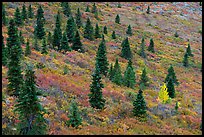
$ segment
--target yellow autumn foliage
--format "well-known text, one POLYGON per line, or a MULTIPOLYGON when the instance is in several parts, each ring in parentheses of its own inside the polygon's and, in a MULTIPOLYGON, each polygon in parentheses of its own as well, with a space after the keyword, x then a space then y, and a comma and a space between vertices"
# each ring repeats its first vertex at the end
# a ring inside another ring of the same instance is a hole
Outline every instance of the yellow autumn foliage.
POLYGON ((166 84, 164 82, 163 86, 161 86, 159 93, 159 97, 158 97, 160 102, 164 104, 167 103, 168 99, 169 101, 169 96, 167 90, 166 84))

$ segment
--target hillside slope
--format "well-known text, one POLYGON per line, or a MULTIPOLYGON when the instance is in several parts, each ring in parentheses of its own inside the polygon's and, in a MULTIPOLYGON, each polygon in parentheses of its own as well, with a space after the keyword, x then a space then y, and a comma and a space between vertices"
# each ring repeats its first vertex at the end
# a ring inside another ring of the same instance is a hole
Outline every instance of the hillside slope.
MULTIPOLYGON (((85 12, 86 4, 92 9, 93 2, 80 2, 78 3, 70 2, 72 13, 75 15, 79 6, 82 14, 82 21, 84 25, 88 16, 90 18, 93 26, 98 23, 102 34, 102 29, 106 25, 108 29, 108 34, 104 35, 106 41, 107 57, 110 64, 115 62, 116 57, 118 57, 123 75, 126 68, 127 60, 119 56, 121 49, 121 43, 127 37, 126 30, 129 24, 132 26, 133 36, 128 36, 130 45, 133 55, 132 63, 134 68, 136 68, 136 82, 135 89, 119 86, 113 83, 107 78, 103 77, 104 88, 103 89, 103 95, 106 100, 105 109, 100 111, 91 108, 87 98, 90 91, 91 76, 95 68, 95 60, 96 54, 101 38, 96 39, 93 41, 83 38, 83 28, 79 29, 81 40, 86 52, 82 53, 75 51, 68 52, 65 54, 49 49, 49 53, 45 56, 32 48, 32 53, 27 57, 23 57, 22 66, 25 66, 24 62, 30 62, 35 65, 42 63, 44 68, 35 68, 36 79, 38 88, 43 91, 46 95, 45 97, 40 97, 43 105, 47 110, 49 114, 45 116, 49 123, 49 134, 130 134, 128 135, 138 134, 202 134, 200 127, 202 120, 202 74, 201 70, 202 62, 202 36, 199 32, 200 29, 202 33, 202 12, 198 2, 172 3, 157 2, 153 3, 135 2, 121 2, 122 8, 117 8, 118 2, 97 2, 96 4, 99 11, 99 21, 94 17, 93 13, 85 12), (146 122, 142 122, 133 116, 132 111, 133 108, 132 103, 139 89, 139 82, 142 71, 145 66, 150 80, 150 84, 143 92, 148 107, 147 111, 148 115, 146 122), (177 78, 180 84, 175 86, 176 92, 176 98, 172 99, 171 103, 162 106, 157 99, 160 87, 166 77, 170 64, 173 65, 177 78), (67 119, 69 105, 73 96, 77 96, 76 97, 83 120, 82 125, 78 130, 64 125, 67 119), (189 58, 189 67, 184 67, 182 63, 183 57, 189 42, 194 56, 195 57, 189 58), (143 59, 138 53, 143 35, 145 38, 147 59, 143 59), (150 38, 154 38, 155 49, 155 53, 147 52, 150 38), (176 115, 172 113, 175 107, 176 101, 180 102, 179 110, 179 114, 176 115), (115 18, 118 13, 120 16, 121 24, 115 24, 115 18), (146 9, 149 4, 151 4, 150 14, 146 14, 146 9), (63 72, 66 65, 68 68, 68 74, 64 75, 63 72), (116 39, 111 38, 112 31, 116 32, 116 39), (177 30, 179 37, 175 39, 174 34, 177 30)), ((15 98, 7 95, 6 88, 8 83, 7 76, 7 67, 2 66, 2 92, 5 100, 2 104, 2 134, 12 134, 12 130, 17 121, 17 116, 13 113, 15 98)), ((63 13, 59 2, 25 2, 27 8, 31 3, 36 16, 38 4, 42 5, 46 22, 45 26, 46 34, 49 31, 53 33, 55 26, 55 16, 59 10, 61 14, 62 25, 61 27, 63 33, 65 30, 67 19, 63 13)), ((34 42, 33 35, 36 18, 28 20, 23 26, 17 29, 22 31, 25 40, 29 38, 32 47, 34 42)), ((23 2, 4 2, 8 19, 13 18, 16 6, 22 9, 23 2)), ((2 25, 2 31, 6 46, 7 31, 7 27, 2 25)), ((25 50, 25 44, 21 45, 25 50)))

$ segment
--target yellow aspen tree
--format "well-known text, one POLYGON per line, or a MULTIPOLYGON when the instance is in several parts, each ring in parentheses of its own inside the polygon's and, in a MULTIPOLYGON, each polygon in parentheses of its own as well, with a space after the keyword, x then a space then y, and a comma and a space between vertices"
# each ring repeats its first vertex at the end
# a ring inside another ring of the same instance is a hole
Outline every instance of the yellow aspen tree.
POLYGON ((160 102, 163 102, 161 103, 166 104, 169 99, 169 96, 167 90, 166 84, 164 82, 163 86, 161 86, 159 93, 159 97, 158 97, 160 102))

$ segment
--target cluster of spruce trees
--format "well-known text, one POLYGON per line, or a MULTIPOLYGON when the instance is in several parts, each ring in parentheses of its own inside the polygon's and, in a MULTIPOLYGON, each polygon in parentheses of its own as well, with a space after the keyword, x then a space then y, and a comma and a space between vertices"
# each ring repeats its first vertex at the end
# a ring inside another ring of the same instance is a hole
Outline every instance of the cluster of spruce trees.
MULTIPOLYGON (((84 28, 84 32, 83 37, 89 40, 93 40, 101 37, 102 39, 99 45, 96 57, 95 70, 92 76, 92 83, 90 86, 89 102, 92 107, 98 109, 103 109, 106 101, 102 93, 102 88, 104 88, 102 81, 103 76, 108 77, 110 81, 111 81, 118 85, 123 85, 133 89, 136 84, 135 70, 131 60, 133 57, 128 39, 128 36, 123 40, 121 46, 122 48, 120 56, 128 60, 128 62, 123 78, 117 57, 114 66, 111 63, 110 68, 106 54, 107 54, 104 35, 100 33, 100 28, 97 23, 94 30, 89 17, 83 26, 80 9, 78 9, 74 19, 69 3, 67 2, 61 2, 63 13, 67 18, 67 24, 64 32, 62 32, 61 25, 61 18, 59 10, 56 16, 55 28, 53 34, 49 31, 46 39, 46 33, 44 27, 45 21, 43 7, 39 5, 36 16, 36 23, 34 31, 34 44, 33 48, 43 54, 48 54, 47 44, 52 49, 65 53, 68 51, 75 50, 81 52, 85 52, 82 44, 80 40, 80 33, 78 29, 82 27, 84 28), (42 47, 38 47, 38 40, 42 40, 42 47), (72 43, 72 47, 68 45, 72 43)), ((28 57, 31 53, 30 40, 27 39, 25 52, 23 51, 21 45, 25 43, 23 36, 22 31, 18 32, 18 28, 25 24, 30 19, 35 18, 31 4, 26 11, 25 3, 22 7, 22 12, 17 6, 13 19, 7 20, 4 4, 2 4, 2 25, 8 25, 8 37, 6 47, 4 44, 4 38, 2 34, 2 65, 8 67, 8 81, 9 81, 7 89, 8 94, 17 97, 17 103, 15 106, 15 112, 19 113, 19 120, 21 121, 18 125, 19 134, 27 135, 32 134, 46 134, 47 128, 47 123, 43 116, 46 112, 39 102, 38 96, 43 94, 37 91, 34 72, 32 65, 27 65, 23 79, 21 64, 23 54, 28 57)), ((144 68, 141 77, 139 84, 140 84, 140 89, 133 103, 133 112, 135 116, 142 116, 146 115, 146 109, 147 109, 145 100, 143 96, 143 87, 148 86, 149 79, 147 76, 146 68, 144 68)), ((82 123, 82 119, 79 113, 75 99, 73 99, 70 108, 70 112, 68 116, 71 119, 65 123, 69 126, 77 127, 82 123)), ((171 98, 175 98, 175 93, 174 84, 178 85, 178 84, 172 64, 168 70, 168 74, 165 80, 167 84, 167 90, 168 94, 171 98)), ((189 43, 184 56, 183 64, 186 68, 188 65, 188 57, 193 55, 191 52, 190 44, 189 43)), ((96 4, 94 3, 91 12, 88 5, 85 12, 89 12, 93 13, 95 18, 99 20, 99 13, 96 4)), ((141 47, 138 53, 141 57, 146 58, 144 38, 142 38, 141 47)), ((153 39, 150 39, 150 44, 147 50, 153 53, 155 52, 153 39)), ((126 32, 127 35, 132 36, 133 34, 130 24, 126 32)), ((116 23, 120 24, 120 18, 118 14, 115 19, 116 23)), ((103 32, 104 34, 108 34, 107 27, 104 25, 103 32)), ((112 33, 112 38, 116 39, 115 30, 112 33)), ((120 2, 117 8, 121 8, 120 2)), ((149 6, 148 8, 148 14, 149 12, 149 6)))

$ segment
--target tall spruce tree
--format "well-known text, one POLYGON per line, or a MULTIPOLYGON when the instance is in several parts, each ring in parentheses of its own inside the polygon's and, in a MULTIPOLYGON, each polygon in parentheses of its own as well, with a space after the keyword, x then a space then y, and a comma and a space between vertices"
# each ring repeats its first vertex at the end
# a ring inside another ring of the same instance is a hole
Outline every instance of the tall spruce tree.
POLYGON ((22 20, 25 21, 27 18, 27 12, 25 4, 23 4, 21 15, 22 16, 22 20))
POLYGON ((98 18, 98 10, 96 4, 94 2, 93 7, 91 12, 94 14, 95 19, 96 18, 98 18))
POLYGON ((120 66, 118 62, 118 58, 116 58, 116 60, 113 71, 113 77, 112 82, 116 83, 118 85, 122 85, 123 79, 120 66))
POLYGON ((148 85, 147 81, 148 83, 149 79, 147 76, 146 69, 145 67, 142 72, 141 78, 140 81, 140 85, 143 84, 141 85, 147 86, 148 85))
POLYGON ((89 6, 87 5, 85 12, 90 12, 89 6))
POLYGON ((145 100, 143 96, 143 91, 140 89, 136 97, 136 98, 133 103, 134 109, 133 107, 133 112, 134 116, 142 117, 146 115, 146 110, 147 108, 145 100))
POLYGON ((39 45, 38 44, 38 39, 36 38, 34 38, 34 48, 36 51, 40 51, 39 45))
POLYGON ((63 35, 61 42, 61 51, 62 49, 65 54, 67 51, 71 51, 71 47, 69 45, 67 37, 66 32, 64 32, 63 35))
POLYGON ((104 86, 101 80, 101 77, 99 67, 97 64, 96 62, 95 72, 92 75, 92 84, 90 86, 90 92, 92 93, 88 94, 89 98, 89 101, 91 105, 91 107, 98 109, 103 109, 105 105, 105 99, 103 97, 102 92, 102 88, 104 88, 104 86))
POLYGON ((5 6, 2 2, 2 23, 3 25, 7 25, 7 19, 6 15, 7 15, 5 8, 5 6))
POLYGON ((169 97, 174 98, 175 96, 175 91, 174 84, 172 78, 170 78, 167 84, 167 90, 169 97))
POLYGON ((135 76, 135 74, 134 69, 133 69, 131 60, 129 60, 129 61, 124 74, 124 79, 123 79, 125 87, 126 86, 132 88, 134 88, 136 83, 135 76))
POLYGON ((115 23, 121 24, 120 23, 120 18, 118 14, 117 14, 115 19, 115 23))
POLYGON ((187 55, 193 57, 194 55, 192 53, 190 43, 188 43, 188 48, 187 46, 186 52, 189 54, 187 55))
POLYGON ((128 36, 124 41, 123 43, 122 41, 121 47, 122 45, 121 56, 122 57, 126 59, 131 59, 132 57, 132 55, 129 43, 128 38, 128 36))
POLYGON ((61 7, 62 5, 64 15, 68 16, 66 17, 71 17, 72 15, 71 9, 69 3, 70 2, 61 2, 61 7))
POLYGON ((84 51, 83 46, 80 40, 80 35, 77 29, 74 39, 73 38, 73 42, 72 49, 83 53, 84 51))
POLYGON ((37 20, 34 32, 35 37, 37 37, 39 39, 43 39, 43 38, 45 35, 44 25, 45 21, 44 16, 44 12, 41 6, 39 6, 37 12, 37 20))
POLYGON ((147 10, 147 14, 150 14, 150 6, 148 6, 147 10))
POLYGON ((119 2, 117 7, 120 8, 121 8, 121 6, 120 2, 119 2))
POLYGON ((54 48, 57 47, 57 50, 60 51, 61 49, 61 45, 60 44, 62 36, 61 24, 60 13, 58 10, 58 14, 56 16, 56 21, 53 37, 53 46, 54 48))
POLYGON ((22 87, 23 79, 21 72, 21 66, 20 66, 22 55, 22 48, 20 44, 18 34, 18 30, 16 26, 15 22, 12 18, 9 23, 8 32, 7 44, 8 52, 8 73, 7 71, 8 81, 7 90, 9 95, 11 95, 18 96, 20 92, 22 87))
POLYGON ((143 39, 142 37, 142 41, 140 46, 139 55, 144 58, 146 58, 145 47, 144 37, 143 39))
POLYGON ((96 40, 98 38, 101 38, 99 27, 97 22, 96 24, 95 31, 94 37, 95 35, 96 40))
POLYGON ((112 39, 116 39, 116 35, 114 30, 112 33, 112 39))
POLYGON ((5 66, 7 65, 8 58, 7 51, 7 47, 5 47, 3 34, 2 36, 2 65, 5 66))
POLYGON ((78 28, 82 27, 83 23, 82 25, 82 18, 81 20, 82 16, 79 8, 77 9, 76 20, 76 24, 78 28))
POLYGON ((132 30, 130 24, 127 29, 126 34, 127 34, 131 36, 133 35, 132 30))
POLYGON ((73 41, 75 34, 75 33, 77 29, 76 24, 73 17, 71 16, 70 16, 67 21, 66 27, 67 37, 69 42, 73 42, 73 41))
POLYGON ((167 83, 171 77, 171 79, 172 79, 174 84, 178 85, 179 83, 177 79, 172 65, 171 64, 168 70, 168 73, 166 77, 164 82, 167 83))
POLYGON ((31 19, 34 17, 34 13, 31 5, 31 3, 28 8, 28 18, 32 18, 31 19))
POLYGON ((46 40, 44 37, 43 41, 42 46, 41 54, 47 54, 48 53, 47 49, 46 40))
POLYGON ((70 106, 69 111, 69 115, 68 116, 69 120, 67 121, 66 122, 67 126, 69 126, 76 127, 76 128, 80 125, 82 124, 82 119, 80 115, 76 101, 73 99, 70 106))
POLYGON ((113 71, 113 67, 112 62, 108 73, 109 80, 113 81, 112 80, 114 75, 113 71))
POLYGON ((15 12, 14 15, 15 23, 17 26, 21 26, 23 24, 22 19, 22 18, 19 8, 17 7, 15 12))
POLYGON ((27 39, 26 47, 25 52, 25 56, 27 56, 31 54, 31 51, 29 43, 29 39, 27 39))
POLYGON ((95 13, 97 12, 97 8, 95 3, 93 3, 92 11, 90 12, 95 13))
POLYGON ((105 42, 104 37, 103 38, 100 44, 99 45, 96 57, 96 63, 98 64, 100 73, 101 74, 106 76, 108 71, 108 65, 109 65, 106 54, 107 54, 105 42))
POLYGON ((93 35, 94 37, 94 32, 93 27, 89 18, 87 18, 87 20, 84 32, 84 38, 86 38, 92 41, 93 39, 94 41, 93 35))
POLYGON ((34 73, 33 68, 30 66, 29 65, 26 69, 25 78, 25 82, 17 100, 17 104, 15 106, 15 111, 18 112, 20 121, 18 124, 17 131, 19 131, 19 134, 22 135, 40 135, 47 134, 47 125, 45 119, 43 118, 43 114, 45 114, 45 111, 40 103, 40 102, 37 96, 36 82, 35 81, 36 77, 34 73))
POLYGON ((184 55, 183 62, 183 66, 188 67, 189 66, 188 57, 189 57, 187 51, 184 55))
POLYGON ((154 50, 154 43, 152 37, 150 40, 150 44, 148 48, 148 51, 151 51, 152 53, 156 52, 154 50))
POLYGON ((107 27, 105 25, 103 30, 104 34, 105 34, 109 33, 107 31, 107 27))

